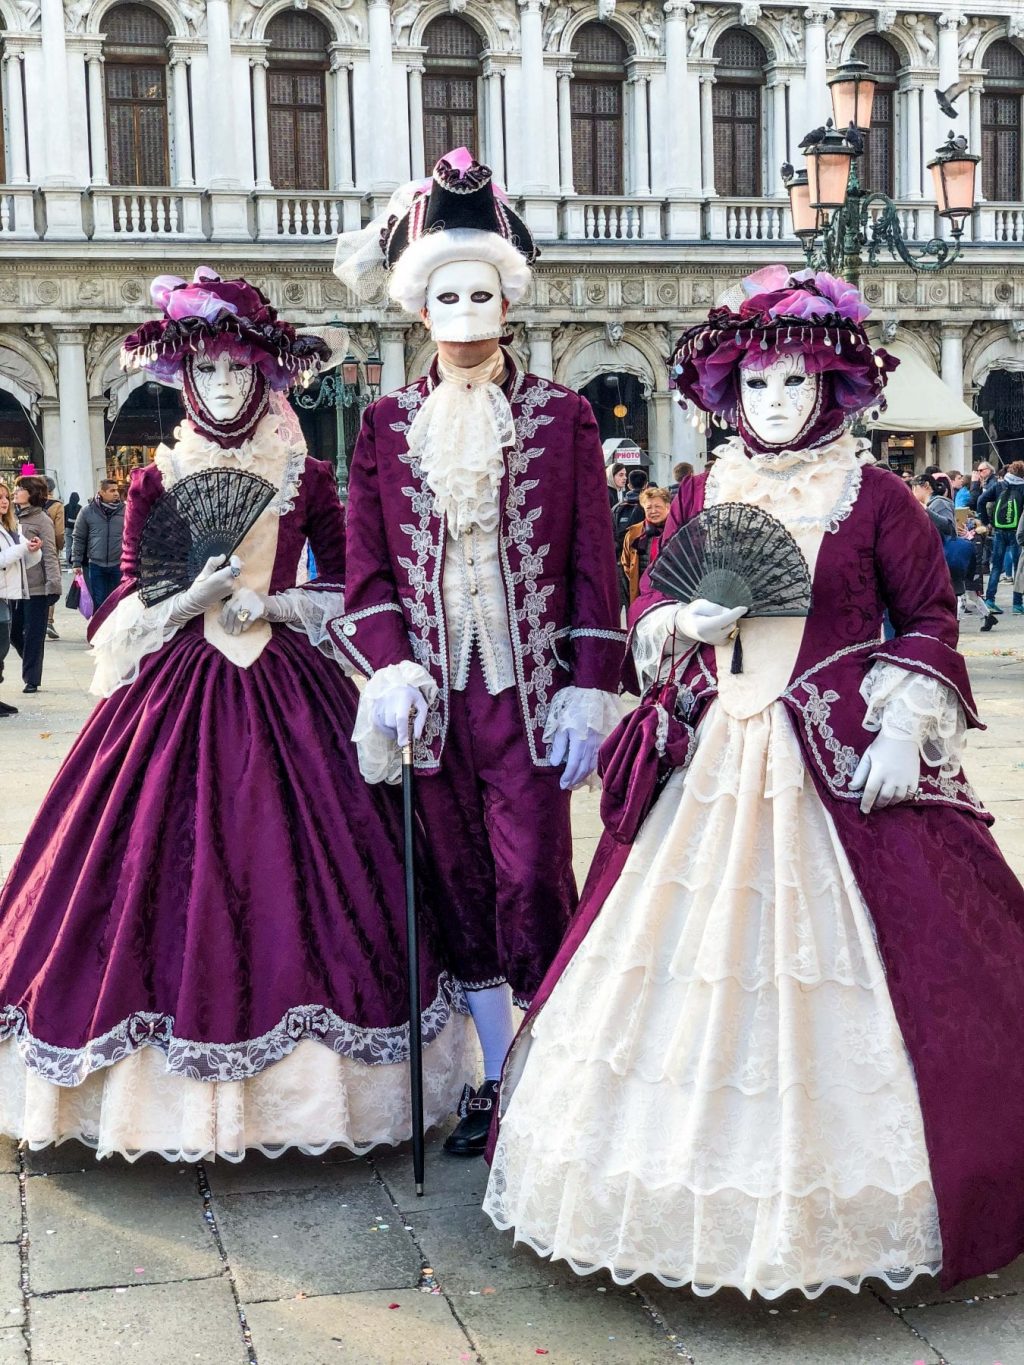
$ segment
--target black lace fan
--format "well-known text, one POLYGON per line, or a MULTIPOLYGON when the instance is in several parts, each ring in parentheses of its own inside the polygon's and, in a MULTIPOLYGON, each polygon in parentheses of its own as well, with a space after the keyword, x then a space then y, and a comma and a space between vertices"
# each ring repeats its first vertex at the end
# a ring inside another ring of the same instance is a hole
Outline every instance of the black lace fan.
POLYGON ((241 470, 215 469, 187 476, 162 495, 149 514, 141 535, 139 571, 139 594, 145 606, 157 605, 189 587, 211 556, 233 554, 278 491, 267 479, 241 470))
MULTIPOLYGON (((755 507, 740 503, 723 503, 707 509, 679 529, 666 544, 651 569, 651 584, 664 594, 684 604, 702 598, 728 608, 747 607, 746 617, 785 616, 807 616, 811 609, 811 579, 807 563, 796 541, 778 519, 755 507)), ((742 650, 737 632, 731 671, 742 672, 742 650)))

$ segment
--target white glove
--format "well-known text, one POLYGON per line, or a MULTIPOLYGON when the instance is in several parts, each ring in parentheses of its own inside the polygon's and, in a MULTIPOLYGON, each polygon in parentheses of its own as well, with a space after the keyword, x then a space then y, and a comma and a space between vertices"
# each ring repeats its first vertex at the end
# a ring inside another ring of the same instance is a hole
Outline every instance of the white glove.
POLYGON ((691 603, 678 609, 675 618, 676 629, 691 640, 716 646, 725 645, 736 623, 748 611, 746 607, 728 609, 705 599, 696 599, 691 603))
POLYGON ((374 727, 398 744, 403 745, 407 742, 410 712, 416 711, 413 723, 413 738, 417 740, 422 736, 428 710, 428 703, 419 689, 407 684, 398 684, 390 688, 372 703, 371 717, 374 727))
POLYGON ((241 561, 235 556, 224 566, 224 555, 217 555, 208 560, 189 589, 177 595, 172 602, 167 624, 182 626, 191 619, 202 614, 209 608, 219 604, 231 595, 235 583, 242 567, 241 561))
POLYGON ((920 753, 917 741, 879 735, 868 748, 861 759, 850 785, 851 791, 863 791, 860 808, 863 813, 869 813, 873 808, 882 809, 906 800, 916 793, 920 779, 920 753))
POLYGON ((585 736, 581 736, 577 730, 559 729, 551 740, 549 758, 552 766, 565 765, 560 781, 561 790, 572 790, 582 785, 595 770, 602 737, 598 732, 588 728, 585 736))
POLYGON ((285 594, 265 595, 243 586, 225 604, 220 614, 220 624, 231 636, 239 635, 253 626, 257 620, 264 619, 271 623, 286 623, 298 619, 298 611, 293 601, 285 594))

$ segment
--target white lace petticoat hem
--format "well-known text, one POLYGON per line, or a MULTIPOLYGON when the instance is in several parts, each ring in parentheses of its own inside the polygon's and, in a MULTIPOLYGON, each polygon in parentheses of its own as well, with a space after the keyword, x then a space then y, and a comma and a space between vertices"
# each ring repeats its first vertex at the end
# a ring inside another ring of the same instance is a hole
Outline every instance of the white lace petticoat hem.
MULTIPOLYGON (((12 1038, 26 1067, 45 1080, 62 1087, 79 1086, 92 1072, 112 1066, 143 1048, 155 1047, 164 1053, 167 1073, 205 1082, 245 1081, 290 1054, 303 1039, 317 1041, 336 1053, 371 1067, 409 1061, 409 1025, 368 1029, 343 1019, 327 1006, 312 1003, 289 1009, 278 1025, 259 1037, 234 1043, 201 1042, 175 1036, 173 1015, 141 1011, 128 1016, 112 1029, 79 1048, 66 1048, 45 1042, 29 1032, 26 1015, 19 1006, 9 1005, 0 1010, 0 1043, 12 1038)), ((468 1009, 461 986, 446 973, 440 975, 434 1001, 421 1013, 421 1035, 425 1046, 443 1031, 453 1012, 466 1013, 468 1009)))
MULTIPOLYGON (((515 1232, 514 1245, 525 1244, 541 1257, 552 1260, 562 1260, 580 1277, 606 1270, 616 1284, 626 1286, 647 1275, 672 1289, 688 1287, 698 1297, 708 1297, 724 1289, 737 1289, 749 1299, 755 1294, 767 1300, 773 1300, 795 1290, 810 1300, 816 1299, 829 1289, 837 1287, 856 1294, 867 1280, 881 1280, 894 1292, 905 1289, 922 1275, 937 1276, 941 1270, 941 1263, 930 1263, 903 1268, 886 1268, 870 1269, 848 1277, 832 1276, 818 1283, 807 1285, 788 1280, 777 1286, 745 1286, 724 1280, 713 1283, 703 1283, 688 1277, 678 1278, 664 1275, 650 1268, 627 1270, 606 1261, 589 1263, 577 1261, 570 1255, 554 1254, 552 1250, 526 1234, 515 1232)), ((515 1228, 512 1222, 503 1223, 488 1213, 499 1232, 515 1228)))

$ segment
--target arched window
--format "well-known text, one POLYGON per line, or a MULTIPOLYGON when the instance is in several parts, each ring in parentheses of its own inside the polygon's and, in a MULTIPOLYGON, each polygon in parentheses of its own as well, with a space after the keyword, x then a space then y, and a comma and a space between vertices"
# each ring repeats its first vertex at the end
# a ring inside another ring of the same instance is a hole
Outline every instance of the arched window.
POLYGON ((573 166, 573 179, 577 193, 592 196, 622 196, 625 192, 623 145, 625 65, 628 53, 625 43, 615 31, 605 23, 595 21, 582 25, 574 41, 575 58, 570 98, 573 166))
POLYGON ((166 186, 169 182, 167 76, 167 51, 168 27, 157 13, 143 4, 124 4, 110 10, 104 18, 104 41, 107 139, 110 182, 116 186, 166 186))
POLYGON ((329 185, 326 75, 328 68, 327 48, 330 41, 329 33, 316 18, 302 11, 288 10, 276 16, 267 26, 268 50, 267 88, 271 182, 277 190, 325 190, 329 185))
POLYGON ((872 112, 871 127, 865 137, 865 152, 859 171, 861 181, 865 188, 880 191, 891 196, 896 195, 895 174, 895 108, 898 72, 901 64, 899 55, 891 43, 879 35, 871 34, 862 38, 856 45, 853 56, 867 64, 871 73, 877 80, 872 112))
POLYGON ((1020 202, 1022 186, 1022 98, 1024 94, 1024 54, 1009 41, 1003 40, 994 44, 985 55, 984 61, 987 72, 981 97, 982 169, 983 193, 987 199, 999 202, 1020 202))
POLYGON ((475 29, 463 20, 446 14, 434 20, 424 30, 423 41, 427 48, 423 81, 423 118, 424 162, 428 173, 444 153, 464 145, 476 156, 480 157, 478 98, 481 40, 475 29))
POLYGON ((713 55, 718 59, 712 101, 715 187, 719 195, 758 198, 762 193, 762 92, 766 54, 758 40, 744 28, 726 30, 717 43, 713 55))

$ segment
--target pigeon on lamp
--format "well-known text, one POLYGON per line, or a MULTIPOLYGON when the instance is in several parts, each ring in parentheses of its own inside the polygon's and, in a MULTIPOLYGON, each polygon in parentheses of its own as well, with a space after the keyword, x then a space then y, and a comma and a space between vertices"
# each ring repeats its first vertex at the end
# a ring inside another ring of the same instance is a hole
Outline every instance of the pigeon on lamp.
POLYGON ((821 142, 825 138, 827 130, 825 126, 821 126, 812 130, 804 136, 799 145, 801 151, 805 151, 821 142))
POLYGON ((958 117, 958 112, 955 106, 956 101, 969 87, 970 81, 962 80, 949 85, 945 90, 935 89, 935 95, 941 111, 946 116, 952 118, 958 117))

